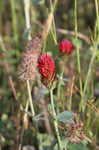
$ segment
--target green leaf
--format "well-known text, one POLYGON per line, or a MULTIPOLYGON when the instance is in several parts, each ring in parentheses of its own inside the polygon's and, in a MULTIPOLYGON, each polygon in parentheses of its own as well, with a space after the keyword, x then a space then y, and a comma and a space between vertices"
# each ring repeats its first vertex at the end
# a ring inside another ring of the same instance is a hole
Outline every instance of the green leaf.
POLYGON ((52 150, 52 145, 54 138, 52 135, 44 134, 38 133, 37 135, 39 146, 39 150, 52 150))
POLYGON ((27 40, 29 35, 31 31, 31 28, 27 29, 23 34, 23 38, 26 40, 27 40))
MULTIPOLYGON (((62 140, 61 141, 62 149, 66 149, 69 141, 67 140, 69 139, 64 139, 62 140)), ((54 147, 54 150, 58 150, 58 145, 57 143, 54 147)))
POLYGON ((59 113, 56 117, 56 119, 63 123, 73 124, 74 123, 73 118, 74 117, 74 113, 67 111, 63 111, 65 112, 59 113))
POLYGON ((86 145, 85 145, 81 143, 77 144, 70 144, 69 143, 68 150, 89 150, 86 145))
POLYGON ((79 39, 73 39, 73 42, 76 47, 81 48, 82 46, 82 41, 79 39))

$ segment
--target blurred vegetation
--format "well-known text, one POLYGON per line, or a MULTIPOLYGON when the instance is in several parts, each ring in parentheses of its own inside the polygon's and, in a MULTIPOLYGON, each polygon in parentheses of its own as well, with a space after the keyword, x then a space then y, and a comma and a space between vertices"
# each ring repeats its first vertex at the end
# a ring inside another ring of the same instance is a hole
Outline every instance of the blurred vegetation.
MULTIPOLYGON (((55 143, 53 135, 53 126, 50 131, 52 134, 48 134, 48 128, 47 130, 43 120, 37 122, 37 128, 32 122, 31 117, 27 117, 25 124, 23 121, 24 112, 20 108, 19 106, 21 103, 24 108, 28 97, 26 90, 26 84, 20 81, 19 80, 17 74, 17 67, 20 62, 20 58, 22 53, 24 49, 27 44, 27 38, 29 31, 33 37, 42 30, 42 27, 49 13, 50 9, 50 0, 31 0, 30 17, 31 15, 31 27, 28 32, 25 25, 24 4, 23 0, 0 0, 0 150, 19 150, 21 142, 23 150, 30 150, 23 147, 26 145, 31 145, 33 148, 41 150, 43 149, 46 150, 51 149, 55 143)), ((74 144, 69 145, 68 150, 85 150, 89 149, 98 150, 99 148, 99 67, 99 53, 97 52, 97 56, 93 65, 91 66, 92 70, 90 80, 88 83, 87 91, 85 96, 89 103, 85 106, 87 107, 84 113, 79 112, 80 94, 79 80, 79 76, 81 76, 83 88, 85 82, 88 69, 92 55, 93 48, 93 44, 90 39, 93 39, 95 31, 96 17, 96 13, 95 2, 91 0, 78 0, 77 4, 78 8, 77 12, 78 32, 85 36, 84 40, 80 37, 78 41, 75 41, 75 36, 70 33, 71 31, 75 32, 74 2, 74 0, 59 0, 56 7, 54 16, 55 22, 55 27, 57 34, 57 39, 58 43, 61 39, 66 39, 66 38, 78 43, 80 50, 81 70, 81 74, 78 73, 77 64, 76 53, 75 51, 71 57, 70 55, 69 59, 66 59, 66 63, 60 62, 60 66, 65 65, 64 77, 72 81, 63 83, 62 82, 60 96, 54 89, 55 99, 57 104, 61 111, 69 110, 69 105, 70 93, 69 89, 71 88, 72 82, 74 87, 72 93, 71 111, 77 113, 79 119, 77 120, 82 120, 84 124, 84 130, 86 135, 90 140, 87 147, 85 146, 87 142, 85 140, 85 145, 82 146, 82 142, 80 145, 74 144), (59 31, 59 29, 63 29, 69 32, 65 34, 63 32, 59 31), (86 38, 89 38, 90 43, 87 42, 86 38), (57 95, 58 95, 58 101, 57 99, 57 95)), ((43 111, 43 107, 48 107, 50 110, 49 101, 49 96, 48 91, 44 91, 45 93, 43 94, 44 104, 41 103, 38 97, 41 89, 39 83, 36 81, 31 84, 33 88, 32 92, 36 113, 39 114, 43 111)), ((45 46, 45 52, 51 52, 55 58, 58 53, 58 46, 55 42, 51 33, 49 33, 45 46)), ((64 126, 64 131, 61 132, 65 138, 66 129, 64 126)), ((96 50, 99 51, 99 44, 96 50)), ((50 127, 52 122, 50 119, 50 127)), ((56 147, 53 149, 57 149, 57 145, 56 147)))

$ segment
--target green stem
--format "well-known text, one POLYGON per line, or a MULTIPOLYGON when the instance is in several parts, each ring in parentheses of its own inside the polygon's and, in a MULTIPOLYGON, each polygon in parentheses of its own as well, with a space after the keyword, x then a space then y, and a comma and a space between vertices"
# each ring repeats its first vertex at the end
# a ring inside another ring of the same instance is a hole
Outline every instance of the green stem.
POLYGON ((18 37, 17 24, 16 22, 17 20, 15 6, 15 1, 14 0, 10 0, 11 7, 12 15, 12 25, 13 29, 14 39, 17 45, 18 41, 18 37))
MULTIPOLYGON (((21 130, 20 141, 18 150, 21 150, 22 149, 22 145, 24 133, 25 129, 23 125, 23 129, 21 130)), ((27 117, 27 113, 26 113, 28 110, 29 105, 29 101, 27 101, 25 108, 24 121, 25 121, 27 117)), ((22 109, 23 111, 23 108, 22 109)))
POLYGON ((55 0, 53 4, 52 1, 53 0, 50 0, 50 5, 51 11, 53 14, 52 28, 51 31, 53 39, 56 45, 57 45, 57 39, 56 30, 55 23, 54 14, 56 7, 58 1, 56 0, 55 0))
POLYGON ((74 19, 75 23, 75 35, 77 39, 78 26, 77 25, 77 0, 75 0, 74 8, 75 6, 74 11, 74 15, 75 21, 74 19))
POLYGON ((64 70, 64 65, 62 68, 62 71, 59 77, 59 79, 57 91, 57 98, 59 101, 60 96, 60 92, 62 83, 64 70))
POLYGON ((54 126, 56 133, 59 147, 60 150, 62 150, 61 140, 60 137, 58 127, 58 123, 56 119, 54 118, 56 118, 56 114, 54 106, 53 93, 53 89, 51 89, 50 92, 51 104, 53 117, 54 119, 54 126))
POLYGON ((95 38, 98 43, 99 43, 99 1, 95 0, 95 4, 96 14, 96 20, 95 33, 95 38))
MULTIPOLYGON (((78 68, 78 73, 79 73, 80 94, 81 94, 81 100, 82 100, 82 93, 83 93, 83 90, 82 90, 82 80, 81 80, 80 74, 81 74, 80 53, 79 51, 81 50, 79 48, 77 44, 77 49, 76 50, 77 50, 77 68, 78 68)), ((75 17, 75 37, 76 37, 76 41, 78 38, 77 39, 78 25, 77 25, 77 0, 75 0, 75 4, 74 5, 75 5, 75 8, 74 8, 74 17, 75 17)), ((82 104, 82 101, 80 102, 80 105, 82 104)), ((80 106, 79 106, 80 107, 80 106)), ((79 109, 80 109, 80 108, 79 109)))
POLYGON ((85 95, 88 85, 90 78, 92 70, 92 68, 94 61, 96 57, 96 53, 97 54, 95 51, 97 50, 95 50, 92 57, 90 62, 88 71, 85 82, 84 87, 83 93, 80 105, 79 109, 80 107, 80 111, 82 109, 84 112, 85 107, 84 106, 84 102, 83 104, 85 96, 85 95), (83 110, 82 107, 82 105, 83 106, 83 110))
MULTIPOLYGON (((31 26, 30 23, 30 0, 24 0, 24 7, 25 19, 26 25, 26 29, 29 30, 31 26)), ((31 40, 31 33, 29 31, 28 40, 31 40)))
POLYGON ((95 4, 96 12, 96 17, 97 29, 99 33, 99 7, 98 6, 99 4, 97 0, 95 0, 95 4))
POLYGON ((74 78, 73 76, 71 83, 70 95, 68 107, 68 110, 71 111, 72 105, 72 96, 74 83, 74 78))
MULTIPOLYGON (((32 114, 34 117, 35 113, 34 108, 32 100, 31 92, 29 80, 27 80, 27 88, 29 97, 29 101, 31 109, 32 114)), ((28 105, 27 106, 28 108, 28 105)))

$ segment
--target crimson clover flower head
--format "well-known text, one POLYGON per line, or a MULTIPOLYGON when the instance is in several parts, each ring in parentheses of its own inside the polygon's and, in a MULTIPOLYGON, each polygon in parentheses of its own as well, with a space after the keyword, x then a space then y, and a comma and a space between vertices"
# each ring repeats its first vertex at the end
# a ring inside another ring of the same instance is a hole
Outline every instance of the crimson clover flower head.
POLYGON ((38 62, 38 66, 37 64, 38 70, 41 76, 41 80, 44 85, 49 88, 51 88, 54 80, 55 80, 55 63, 51 56, 47 54, 41 54, 39 57, 38 62))
POLYGON ((64 53, 68 55, 72 53, 75 47, 74 46, 72 42, 68 40, 62 40, 59 44, 59 48, 61 53, 64 53))
POLYGON ((55 71, 55 65, 54 61, 50 55, 46 54, 41 54, 38 60, 38 66, 39 72, 41 75, 42 76, 45 78, 49 78, 55 71))

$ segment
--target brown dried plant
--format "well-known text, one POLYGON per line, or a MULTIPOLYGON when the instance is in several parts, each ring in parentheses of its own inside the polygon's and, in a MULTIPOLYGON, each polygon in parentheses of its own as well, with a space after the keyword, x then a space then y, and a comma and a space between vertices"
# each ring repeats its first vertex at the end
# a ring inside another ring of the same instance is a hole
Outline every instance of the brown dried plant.
POLYGON ((41 50, 42 43, 42 39, 41 34, 36 35, 32 40, 31 40, 26 48, 24 53, 22 55, 21 62, 18 69, 18 73, 19 79, 24 80, 22 81, 29 80, 35 80, 35 79, 37 72, 37 68, 36 70, 37 65, 37 61, 41 50))

